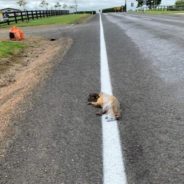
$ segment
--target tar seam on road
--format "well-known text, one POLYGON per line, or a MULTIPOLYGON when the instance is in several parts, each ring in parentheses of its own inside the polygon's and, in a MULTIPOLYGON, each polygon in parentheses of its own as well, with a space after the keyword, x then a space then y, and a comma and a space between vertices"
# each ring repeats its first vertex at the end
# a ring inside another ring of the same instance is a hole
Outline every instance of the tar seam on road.
MULTIPOLYGON (((123 159, 121 144, 118 125, 118 122, 116 121, 107 122, 107 121, 103 115, 102 118, 102 128, 103 150, 103 184, 125 184, 127 183, 124 164, 123 159)), ((111 80, 110 77, 108 62, 106 47, 105 42, 103 26, 102 22, 101 13, 100 15, 100 43, 101 75, 101 91, 110 94, 112 94, 111 80)))

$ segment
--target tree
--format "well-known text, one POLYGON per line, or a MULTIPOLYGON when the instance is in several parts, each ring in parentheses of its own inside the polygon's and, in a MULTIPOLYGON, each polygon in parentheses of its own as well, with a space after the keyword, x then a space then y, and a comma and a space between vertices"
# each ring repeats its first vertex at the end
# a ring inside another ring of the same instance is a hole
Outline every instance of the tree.
POLYGON ((25 0, 18 0, 17 3, 21 8, 22 6, 25 11, 25 5, 26 7, 27 1, 25 0))
POLYGON ((56 2, 55 6, 54 6, 57 10, 57 8, 60 9, 61 5, 59 2, 56 2))
POLYGON ((143 0, 138 0, 138 7, 143 6, 143 0))
POLYGON ((148 6, 151 10, 153 6, 153 8, 154 8, 160 4, 161 2, 161 0, 148 0, 147 3, 148 6))
POLYGON ((65 10, 68 6, 66 5, 68 4, 63 4, 62 8, 65 10))
POLYGON ((75 10, 75 6, 74 5, 70 5, 69 7, 72 11, 73 9, 73 13, 75 10))
POLYGON ((184 0, 177 0, 175 4, 177 8, 178 7, 184 7, 184 0))
POLYGON ((48 9, 48 8, 49 2, 48 4, 47 0, 41 0, 40 7, 48 9))
POLYGON ((114 11, 117 12, 121 12, 122 11, 122 7, 114 7, 114 11))
POLYGON ((161 2, 161 0, 138 0, 138 7, 145 5, 147 5, 150 9, 155 6, 159 5, 161 2))

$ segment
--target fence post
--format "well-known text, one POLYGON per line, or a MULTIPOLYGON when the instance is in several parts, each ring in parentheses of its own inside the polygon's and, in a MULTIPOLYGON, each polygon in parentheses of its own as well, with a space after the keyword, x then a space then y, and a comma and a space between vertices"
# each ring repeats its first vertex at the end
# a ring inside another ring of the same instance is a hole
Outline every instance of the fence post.
POLYGON ((41 12, 41 10, 39 10, 39 14, 40 18, 42 17, 41 12))
POLYGON ((46 17, 46 10, 44 10, 44 17, 46 17))
POLYGON ((31 11, 32 18, 34 21, 34 16, 33 11, 31 11))
POLYGON ((22 22, 24 22, 24 18, 21 10, 20 15, 21 13, 21 18, 22 22))
POLYGON ((38 14, 37 9, 35 13, 36 13, 36 17, 38 20, 38 14))
POLYGON ((15 23, 17 23, 17 16, 15 11, 13 12, 14 16, 15 23))
POLYGON ((7 24, 10 25, 10 21, 8 17, 7 22, 7 24))
POLYGON ((30 12, 26 11, 27 19, 29 22, 29 13, 30 12))

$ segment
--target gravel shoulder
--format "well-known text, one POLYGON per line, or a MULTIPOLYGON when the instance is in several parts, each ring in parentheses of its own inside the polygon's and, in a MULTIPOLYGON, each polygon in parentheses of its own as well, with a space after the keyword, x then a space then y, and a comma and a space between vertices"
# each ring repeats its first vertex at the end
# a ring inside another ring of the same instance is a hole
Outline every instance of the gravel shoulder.
POLYGON ((39 85, 41 81, 48 77, 48 76, 56 62, 54 59, 59 53, 61 58, 64 56, 72 44, 72 39, 63 37, 58 40, 50 42, 50 40, 39 37, 31 37, 26 39, 25 43, 29 45, 24 51, 24 52, 19 54, 15 56, 4 60, 5 63, 10 63, 11 67, 10 67, 4 72, 0 74, 0 147, 2 151, 4 146, 5 138, 9 136, 11 127, 11 118, 22 112, 21 108, 18 108, 22 102, 26 100, 27 97, 35 87, 39 85))

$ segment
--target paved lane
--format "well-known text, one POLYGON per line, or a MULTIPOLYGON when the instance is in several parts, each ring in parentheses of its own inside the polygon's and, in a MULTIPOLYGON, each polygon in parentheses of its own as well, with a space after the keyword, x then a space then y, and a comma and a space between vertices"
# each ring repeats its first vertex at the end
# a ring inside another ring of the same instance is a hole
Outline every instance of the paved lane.
MULTIPOLYGON (((118 97, 122 105, 123 118, 118 124, 123 152, 128 183, 133 184, 183 184, 184 178, 184 105, 184 61, 184 36, 183 19, 179 17, 138 15, 120 14, 104 14, 102 16, 113 94, 118 97)), ((63 60, 57 56, 58 63, 49 78, 37 89, 32 93, 31 106, 25 106, 25 116, 14 119, 14 125, 15 135, 8 148, 5 157, 0 160, 0 184, 6 184, 96 184, 103 184, 102 134, 101 119, 95 116, 96 109, 87 106, 86 102, 89 92, 99 91, 101 87, 100 82, 100 32, 99 17, 97 14, 89 23, 64 28, 54 28, 41 33, 48 38, 52 37, 59 38, 64 35, 72 38, 74 42, 72 47, 63 60)), ((36 30, 34 34, 40 34, 36 30)))
MULTIPOLYGON (((3 184, 64 184, 102 184, 102 162, 101 145, 102 139, 100 118, 95 116, 95 110, 87 105, 87 97, 89 93, 100 89, 100 69, 99 18, 98 16, 88 23, 81 26, 77 26, 69 31, 58 30, 58 32, 54 32, 54 36, 59 37, 63 35, 71 36, 74 40, 74 44, 62 62, 58 56, 58 63, 50 77, 40 89, 35 90, 32 99, 32 107, 28 108, 25 116, 20 119, 15 119, 16 129, 16 135, 9 148, 5 158, 0 161, 0 183, 3 184)), ((48 37, 53 36, 52 34, 47 34, 48 37)))
MULTIPOLYGON (((122 139, 124 146, 124 150, 126 170, 128 178, 128 183, 133 184, 182 184, 184 180, 184 165, 183 161, 184 155, 183 151, 184 133, 184 97, 183 99, 184 65, 183 61, 184 55, 184 51, 183 39, 184 27, 174 25, 170 22, 169 24, 162 24, 156 20, 150 20, 152 16, 147 16, 148 20, 142 19, 145 17, 125 14, 104 15, 104 27, 108 54, 111 72, 113 90, 115 95, 119 97, 123 107, 123 118, 120 127, 122 139)), ((182 22, 182 18, 175 20, 182 22)), ((162 21, 162 18, 155 18, 162 21)), ((172 17, 172 22, 176 19, 172 17)))

